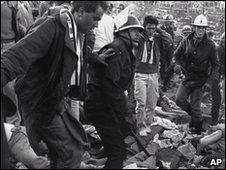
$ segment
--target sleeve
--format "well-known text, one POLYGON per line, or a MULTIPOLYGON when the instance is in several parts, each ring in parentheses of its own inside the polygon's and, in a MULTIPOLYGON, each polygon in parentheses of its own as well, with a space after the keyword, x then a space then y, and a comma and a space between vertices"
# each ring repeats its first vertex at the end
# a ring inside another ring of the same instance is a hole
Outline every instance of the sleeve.
POLYGON ((218 46, 217 50, 217 54, 219 58, 220 64, 220 74, 223 74, 224 76, 225 72, 225 53, 223 48, 220 44, 220 46, 218 46))
POLYGON ((26 73, 30 65, 36 60, 45 56, 51 44, 54 37, 55 31, 55 24, 52 19, 48 19, 42 24, 30 30, 30 32, 22 39, 18 42, 12 47, 4 52, 1 56, 1 88, 5 86, 8 82, 12 80, 18 76, 26 73))
POLYGON ((176 49, 174 53, 174 57, 176 64, 182 65, 182 62, 186 47, 186 39, 183 39, 180 43, 178 47, 176 49))
POLYGON ((86 47, 84 48, 86 48, 87 62, 89 64, 93 66, 93 67, 97 67, 101 65, 98 58, 99 58, 99 56, 97 52, 92 52, 92 49, 88 46, 86 47))
POLYGON ((163 30, 159 30, 159 33, 161 37, 164 49, 172 48, 173 46, 173 40, 171 35, 165 31, 163 30))
POLYGON ((211 72, 209 77, 207 81, 207 83, 211 84, 216 80, 219 78, 219 69, 220 67, 219 58, 217 54, 217 50, 215 45, 213 45, 212 48, 212 50, 210 50, 211 52, 209 55, 211 68, 211 72))

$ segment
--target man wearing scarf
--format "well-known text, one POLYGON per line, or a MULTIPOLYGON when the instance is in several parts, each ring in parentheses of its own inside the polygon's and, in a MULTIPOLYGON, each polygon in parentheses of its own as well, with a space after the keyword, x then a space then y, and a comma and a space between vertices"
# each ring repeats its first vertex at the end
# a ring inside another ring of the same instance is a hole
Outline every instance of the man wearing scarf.
POLYGON ((24 121, 30 144, 38 156, 40 154, 38 145, 40 140, 46 142, 48 148, 51 161, 51 168, 56 169, 75 169, 79 168, 84 150, 84 146, 87 146, 87 141, 85 133, 80 123, 71 116, 71 110, 67 102, 71 85, 80 86, 81 74, 83 59, 81 56, 82 40, 83 34, 85 34, 96 25, 101 18, 106 7, 106 1, 73 1, 72 7, 72 11, 67 11, 53 17, 45 17, 38 19, 30 29, 27 35, 12 47, 4 52, 1 57, 1 89, 10 81, 17 77, 20 77, 16 84, 15 89, 22 108, 24 121))
POLYGON ((136 65, 135 84, 135 98, 137 102, 136 112, 137 120, 137 124, 140 135, 145 136, 147 135, 145 131, 150 132, 150 126, 153 121, 154 112, 157 102, 159 96, 158 87, 158 77, 160 58, 160 50, 164 50, 173 44, 171 36, 165 31, 158 27, 158 21, 156 17, 150 15, 145 17, 143 26, 145 31, 141 40, 140 45, 138 49, 136 54, 139 59, 136 65))

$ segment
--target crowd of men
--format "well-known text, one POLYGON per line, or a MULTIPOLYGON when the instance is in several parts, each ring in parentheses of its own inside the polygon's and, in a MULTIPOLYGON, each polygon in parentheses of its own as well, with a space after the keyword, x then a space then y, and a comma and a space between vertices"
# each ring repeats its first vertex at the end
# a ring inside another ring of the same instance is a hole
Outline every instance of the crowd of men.
MULTIPOLYGON (((160 25, 158 19, 153 15, 144 16, 142 25, 137 18, 129 13, 129 9, 120 3, 118 10, 118 16, 112 14, 113 5, 102 1, 44 1, 39 4, 34 4, 35 1, 1 1, 1 98, 8 96, 16 106, 16 111, 12 111, 12 107, 6 111, 1 110, 1 134, 5 134, 4 125, 7 121, 6 117, 12 112, 18 115, 16 126, 25 125, 33 158, 39 160, 38 165, 49 166, 53 169, 60 168, 79 168, 85 150, 89 143, 81 122, 81 117, 91 124, 94 125, 103 143, 105 154, 107 158, 104 169, 121 169, 126 156, 126 146, 123 139, 133 132, 143 137, 151 131, 150 126, 153 122, 157 103, 164 98, 164 94, 170 87, 170 82, 174 73, 183 75, 183 80, 176 93, 176 104, 192 118, 189 123, 190 133, 199 134, 203 131, 202 124, 201 103, 203 92, 212 90, 213 103, 211 112, 213 125, 218 124, 220 107, 224 106, 224 98, 221 94, 220 82, 223 78, 223 92, 225 80, 225 34, 222 35, 220 44, 216 45, 207 33, 208 23, 206 16, 200 15, 195 18, 194 22, 183 27, 180 42, 174 42, 174 28, 172 15, 167 15, 164 19, 164 25, 160 25), (41 140, 45 143, 48 149, 50 166, 42 156, 40 145, 41 140), (119 15, 124 22, 120 24, 114 22, 119 15), (129 121, 127 117, 135 117, 129 121), (80 112, 83 107, 84 115, 80 112), (127 11, 127 15, 121 15, 127 11)), ((1 167, 8 168, 8 153, 13 152, 5 135, 1 135, 1 167)))

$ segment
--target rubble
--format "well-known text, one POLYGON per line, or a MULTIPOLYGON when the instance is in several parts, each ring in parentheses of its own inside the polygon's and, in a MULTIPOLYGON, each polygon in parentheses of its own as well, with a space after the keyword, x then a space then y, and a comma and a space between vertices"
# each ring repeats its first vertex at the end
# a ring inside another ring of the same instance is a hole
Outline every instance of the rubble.
POLYGON ((190 143, 188 143, 184 145, 178 147, 178 149, 186 159, 190 160, 194 158, 196 151, 196 150, 192 144, 190 143))
POLYGON ((154 126, 152 125, 159 125, 165 128, 166 129, 171 129, 169 130, 176 129, 178 128, 176 124, 167 119, 163 118, 161 118, 156 116, 154 118, 154 122, 150 125, 154 126))
POLYGON ((177 130, 165 130, 162 135, 162 137, 166 138, 170 138, 174 143, 178 143, 179 142, 184 138, 185 134, 185 132, 180 132, 177 130))

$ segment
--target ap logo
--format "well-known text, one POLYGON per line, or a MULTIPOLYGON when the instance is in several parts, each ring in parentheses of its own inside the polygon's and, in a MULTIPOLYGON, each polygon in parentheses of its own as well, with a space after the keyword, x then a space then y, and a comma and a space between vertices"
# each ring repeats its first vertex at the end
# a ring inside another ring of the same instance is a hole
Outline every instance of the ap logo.
POLYGON ((222 159, 211 159, 210 166, 218 166, 223 162, 222 159))

